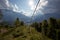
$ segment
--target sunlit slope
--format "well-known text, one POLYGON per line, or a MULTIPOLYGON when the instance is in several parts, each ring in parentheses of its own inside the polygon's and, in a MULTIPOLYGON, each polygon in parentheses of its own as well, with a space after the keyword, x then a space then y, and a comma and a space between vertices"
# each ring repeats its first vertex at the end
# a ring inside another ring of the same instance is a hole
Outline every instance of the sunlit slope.
POLYGON ((42 35, 42 33, 37 32, 34 28, 30 27, 31 28, 23 26, 22 26, 20 27, 11 28, 8 30, 9 29, 5 29, 9 31, 8 32, 4 34, 0 35, 0 40, 42 40, 46 39, 47 40, 52 40, 48 38, 47 37, 42 35))

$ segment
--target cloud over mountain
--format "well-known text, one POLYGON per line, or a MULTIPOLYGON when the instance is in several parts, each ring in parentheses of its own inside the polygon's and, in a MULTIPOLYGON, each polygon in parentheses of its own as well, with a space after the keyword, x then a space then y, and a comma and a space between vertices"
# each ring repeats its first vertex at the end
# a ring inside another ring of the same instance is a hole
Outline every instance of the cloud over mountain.
POLYGON ((44 13, 59 13, 60 11, 60 0, 41 0, 40 2, 40 6, 38 7, 40 7, 39 10, 40 11, 44 13), (41 6, 42 3, 44 5, 41 6))

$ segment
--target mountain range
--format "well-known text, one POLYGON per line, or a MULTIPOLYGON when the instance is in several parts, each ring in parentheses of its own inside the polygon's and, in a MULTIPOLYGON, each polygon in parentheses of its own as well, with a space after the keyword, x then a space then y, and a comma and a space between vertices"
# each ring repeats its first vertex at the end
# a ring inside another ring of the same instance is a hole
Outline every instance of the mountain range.
POLYGON ((6 21, 12 23, 13 23, 18 17, 20 21, 24 21, 26 24, 27 20, 28 22, 30 18, 22 14, 24 12, 17 13, 19 12, 15 12, 11 10, 4 9, 0 9, 3 15, 3 19, 2 17, 3 21, 6 21))
MULTIPOLYGON (((3 17, 2 19, 5 21, 12 23, 17 19, 15 18, 19 18, 20 20, 25 22, 26 23, 30 21, 32 19, 30 17, 26 16, 23 14, 22 13, 24 12, 17 13, 19 12, 15 12, 11 10, 4 9, 0 9, 1 13, 2 11, 3 17)), ((35 22, 40 22, 46 19, 46 20, 50 18, 51 17, 58 19, 60 19, 60 13, 50 13, 46 14, 42 14, 44 15, 38 14, 34 16, 32 21, 35 22)))
POLYGON ((47 20, 51 17, 56 19, 60 19, 60 13, 48 13, 46 14, 42 14, 44 15, 39 14, 34 17, 34 22, 42 22, 43 20, 47 20))

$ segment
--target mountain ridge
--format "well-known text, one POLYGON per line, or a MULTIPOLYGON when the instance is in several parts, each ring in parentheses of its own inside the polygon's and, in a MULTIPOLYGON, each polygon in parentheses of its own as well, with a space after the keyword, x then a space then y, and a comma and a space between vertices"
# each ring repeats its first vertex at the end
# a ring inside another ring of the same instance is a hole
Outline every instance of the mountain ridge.
POLYGON ((60 19, 60 13, 47 13, 49 14, 37 15, 35 17, 34 22, 42 22, 44 20, 48 20, 51 16, 53 18, 60 19))
MULTIPOLYGON (((11 10, 4 9, 0 9, 0 11, 2 11, 3 16, 3 20, 6 21, 11 22, 9 23, 13 23, 16 19, 17 18, 21 19, 20 20, 25 22, 26 23, 30 22, 31 24, 30 19, 31 21, 31 17, 26 16, 23 14, 22 13, 24 12, 17 13, 19 12, 15 12, 11 10)), ((32 23, 35 22, 42 22, 43 20, 47 20, 51 17, 58 19, 60 19, 60 13, 47 13, 49 14, 45 14, 41 15, 43 14, 38 14, 33 17, 32 23)))
POLYGON ((11 22, 11 23, 15 21, 17 17, 18 19, 19 17, 20 21, 28 22, 26 21, 30 19, 30 18, 22 14, 22 12, 18 13, 19 12, 15 12, 11 10, 4 9, 0 9, 2 12, 3 16, 3 20, 6 21, 11 22))

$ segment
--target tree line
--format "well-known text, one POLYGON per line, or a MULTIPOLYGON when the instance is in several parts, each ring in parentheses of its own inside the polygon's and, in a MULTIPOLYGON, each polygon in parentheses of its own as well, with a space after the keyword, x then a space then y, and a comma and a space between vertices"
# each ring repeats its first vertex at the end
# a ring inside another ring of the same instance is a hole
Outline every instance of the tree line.
POLYGON ((37 22, 32 23, 31 26, 33 27, 39 32, 44 33, 42 34, 48 37, 53 39, 54 40, 60 40, 59 36, 60 38, 60 19, 55 19, 51 17, 52 18, 50 18, 47 20, 45 20, 42 22, 37 23, 37 22))

